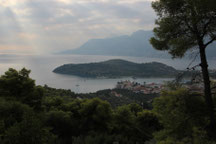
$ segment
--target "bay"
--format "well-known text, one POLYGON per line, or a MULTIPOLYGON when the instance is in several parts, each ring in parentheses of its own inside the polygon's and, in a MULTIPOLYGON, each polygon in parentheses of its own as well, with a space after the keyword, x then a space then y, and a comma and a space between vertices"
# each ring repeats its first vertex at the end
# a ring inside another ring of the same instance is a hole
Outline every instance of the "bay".
MULTIPOLYGON (((52 72, 54 68, 64 64, 73 63, 81 63, 98 62, 113 59, 121 59, 128 60, 134 62, 140 63, 153 62, 153 61, 157 62, 161 62, 168 65, 172 66, 177 69, 182 69, 180 70, 186 69, 191 60, 189 59, 184 59, 182 60, 178 59, 174 60, 170 59, 148 58, 144 57, 135 57, 113 56, 106 56, 84 55, 0 55, 0 74, 5 74, 3 73, 9 69, 7 68, 14 68, 18 70, 24 67, 31 70, 31 77, 36 80, 36 85, 47 85, 56 88, 69 89, 77 93, 84 93, 95 92, 99 90, 105 89, 114 88, 118 81, 129 80, 141 83, 149 83, 153 82, 157 83, 161 83, 172 80, 171 78, 139 78, 135 79, 131 78, 121 78, 115 79, 99 78, 95 79, 91 78, 83 78, 75 76, 65 75, 56 74, 52 72)), ((214 60, 208 61, 212 69, 216 67, 214 60)), ((193 64, 195 65, 199 61, 195 61, 193 64)))

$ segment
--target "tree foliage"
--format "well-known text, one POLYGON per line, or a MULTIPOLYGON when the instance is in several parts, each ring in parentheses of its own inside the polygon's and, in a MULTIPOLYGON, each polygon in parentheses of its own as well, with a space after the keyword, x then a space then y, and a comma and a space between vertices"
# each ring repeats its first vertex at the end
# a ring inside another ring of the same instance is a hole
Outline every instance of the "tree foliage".
POLYGON ((154 28, 155 37, 151 38, 150 42, 156 49, 161 50, 165 50, 169 52, 173 57, 183 57, 187 51, 193 49, 198 50, 200 57, 201 62, 199 65, 201 66, 203 79, 205 99, 210 119, 209 130, 209 134, 215 137, 216 129, 216 123, 214 105, 211 89, 209 76, 208 65, 206 54, 206 48, 216 40, 216 1, 214 0, 157 0, 152 3, 152 6, 159 18, 156 21, 156 28, 154 28))
POLYGON ((168 0, 160 0, 152 3, 152 6, 156 12, 158 16, 156 23, 157 27, 154 29, 155 37, 151 39, 151 42, 156 49, 161 50, 167 50, 175 57, 182 57, 188 49, 194 48, 199 45, 201 39, 205 47, 207 46, 216 40, 216 30, 215 26, 216 22, 216 4, 215 0, 174 0, 176 1, 168 0))
POLYGON ((29 77, 30 72, 31 71, 24 68, 22 70, 18 71, 14 69, 10 68, 5 74, 0 77, 0 97, 4 97, 6 99, 11 100, 9 99, 14 99, 18 101, 22 102, 29 105, 29 106, 34 108, 36 109, 40 109, 42 97, 43 97, 43 88, 35 85, 35 81, 29 77))
POLYGON ((95 144, 119 142, 128 144, 131 143, 138 142, 142 143, 153 138, 153 133, 156 131, 159 124, 157 117, 154 113, 145 111, 140 105, 134 103, 129 105, 125 105, 117 108, 112 108, 109 102, 93 97, 88 97, 88 99, 77 98, 80 96, 68 90, 54 89, 47 86, 44 87, 36 86, 34 81, 29 77, 30 71, 25 69, 18 71, 14 69, 9 69, 5 74, 0 77, 0 137, 0 144, 50 144, 48 143, 56 144, 65 144, 78 143, 95 144), (145 124, 141 122, 144 120, 145 124))
MULTIPOLYGON (((44 97, 40 98, 41 103, 39 109, 27 103, 17 95, 13 96, 11 92, 4 96, 1 92, 0 103, 0 144, 35 144, 39 143, 44 144, 96 144, 123 143, 127 144, 142 143, 146 142, 153 143, 164 144, 173 144, 177 143, 182 144, 188 143, 197 144, 207 143, 212 144, 208 136, 205 128, 209 122, 208 110, 201 95, 189 93, 187 90, 177 87, 163 92, 160 97, 156 98, 153 104, 153 110, 149 110, 143 109, 139 104, 135 103, 119 106, 113 108, 109 102, 96 98, 83 99, 77 98, 76 94, 67 91, 48 88, 46 85, 41 92, 45 92, 44 97)), ((5 83, 13 77, 17 82, 18 75, 13 74, 4 80, 5 83)), ((32 94, 32 90, 28 92, 31 94, 21 95, 25 98, 32 94)), ((37 86, 33 85, 33 92, 37 86)), ((4 95, 6 90, 1 89, 4 95)), ((24 87, 19 85, 18 89, 24 87)), ((41 94, 39 93, 35 93, 36 96, 41 94)), ((27 81, 32 79, 26 78, 27 81)), ((20 82, 21 85, 26 83, 20 82)), ((4 74, 0 79, 5 76, 4 74)), ((4 86, 2 83, 1 88, 4 86)), ((14 91, 20 91, 14 89, 14 91)))
POLYGON ((207 107, 206 108, 205 102, 202 96, 198 94, 192 94, 186 90, 181 88, 180 89, 171 91, 165 91, 163 92, 161 97, 155 99, 154 103, 153 104, 154 108, 153 111, 157 113, 159 120, 161 123, 163 127, 163 129, 155 134, 155 137, 158 142, 158 143, 162 144, 169 143, 173 144, 178 142, 183 144, 186 143, 200 144, 208 141, 207 131, 205 129, 209 122, 207 107))

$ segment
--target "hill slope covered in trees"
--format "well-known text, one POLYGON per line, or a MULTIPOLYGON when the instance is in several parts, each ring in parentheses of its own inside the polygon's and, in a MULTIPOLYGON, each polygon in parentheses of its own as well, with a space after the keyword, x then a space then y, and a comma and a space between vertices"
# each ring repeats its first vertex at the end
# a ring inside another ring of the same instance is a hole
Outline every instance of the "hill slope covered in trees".
POLYGON ((75 75, 83 77, 104 77, 108 78, 125 77, 174 77, 178 71, 172 67, 166 65, 161 63, 156 62, 148 63, 144 63, 140 64, 127 61, 118 59, 114 59, 116 60, 110 60, 102 62, 97 63, 79 64, 66 64, 59 67, 53 70, 53 72, 61 74, 75 75))
POLYGON ((125 144, 140 143, 147 143, 151 144, 160 143, 172 144, 176 143, 181 144, 191 143, 198 144, 215 144, 215 138, 208 137, 208 130, 206 130, 206 126, 209 122, 207 111, 203 95, 196 93, 192 93, 178 85, 174 85, 167 90, 162 92, 159 96, 135 94, 129 91, 113 90, 123 96, 121 97, 115 97, 110 90, 106 90, 91 94, 76 94, 68 90, 50 88, 47 86, 42 87, 36 85, 34 80, 29 77, 30 71, 25 69, 18 71, 14 69, 9 69, 4 75, 0 76, 0 144, 55 144, 91 144, 102 144, 121 143, 125 144), (153 99, 153 105, 148 101, 153 99), (153 110, 148 110, 151 106, 153 106, 153 110))

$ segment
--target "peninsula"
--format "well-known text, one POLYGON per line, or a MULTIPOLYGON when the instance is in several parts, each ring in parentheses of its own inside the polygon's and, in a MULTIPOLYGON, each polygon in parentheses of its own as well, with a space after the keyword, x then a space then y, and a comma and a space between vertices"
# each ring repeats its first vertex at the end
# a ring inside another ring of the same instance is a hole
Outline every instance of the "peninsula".
POLYGON ((129 77, 140 77, 138 78, 145 77, 174 77, 178 72, 179 71, 174 68, 166 65, 162 63, 155 62, 147 63, 141 63, 141 64, 119 59, 113 59, 115 60, 111 60, 100 62, 95 63, 77 64, 65 64, 53 70, 54 73, 72 75, 80 76, 80 77, 101 78, 110 78, 129 77))

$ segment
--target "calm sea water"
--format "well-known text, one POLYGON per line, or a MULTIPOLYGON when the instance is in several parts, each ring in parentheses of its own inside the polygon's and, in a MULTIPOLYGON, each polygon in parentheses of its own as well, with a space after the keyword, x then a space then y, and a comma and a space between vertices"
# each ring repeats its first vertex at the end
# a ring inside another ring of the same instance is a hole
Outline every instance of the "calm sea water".
MULTIPOLYGON (((130 78, 108 79, 93 79, 83 78, 75 76, 61 75, 53 73, 52 70, 58 66, 69 63, 81 63, 96 62, 108 60, 113 59, 122 59, 140 63, 152 62, 153 61, 161 62, 174 67, 177 69, 185 69, 190 62, 190 60, 183 60, 161 59, 152 58, 134 57, 100 56, 73 55, 16 55, 0 55, 0 74, 2 74, 10 68, 20 69, 24 67, 31 70, 31 77, 36 80, 36 84, 40 85, 44 85, 46 84, 51 87, 57 88, 70 89, 77 93, 83 93, 94 92, 103 89, 114 88, 118 81, 127 80, 135 81, 141 83, 145 82, 149 83, 152 82, 163 83, 161 82, 172 80, 167 78, 141 78, 135 79, 130 78)), ((210 63, 211 68, 216 68, 216 64, 213 59, 210 63)), ((195 61, 194 65, 197 63, 195 61)))

